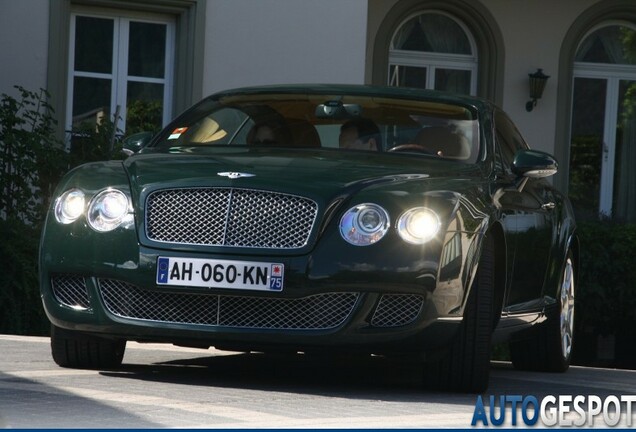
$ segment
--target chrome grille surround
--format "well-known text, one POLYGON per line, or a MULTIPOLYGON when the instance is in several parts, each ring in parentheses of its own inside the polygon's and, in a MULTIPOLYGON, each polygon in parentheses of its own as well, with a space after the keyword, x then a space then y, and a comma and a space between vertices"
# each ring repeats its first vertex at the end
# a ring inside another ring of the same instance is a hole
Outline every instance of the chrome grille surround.
POLYGON ((324 330, 336 328, 344 323, 351 313, 360 294, 351 292, 318 294, 294 299, 265 297, 222 295, 205 293, 167 292, 143 289, 125 282, 109 279, 100 279, 99 284, 101 296, 108 311, 116 316, 138 320, 172 323, 243 328, 298 330, 324 330))
POLYGON ((318 207, 316 202, 307 198, 286 194, 258 190, 231 188, 184 188, 182 189, 165 189, 152 192, 146 200, 146 237, 153 241, 168 243, 211 246, 282 249, 296 249, 304 247, 307 243, 317 215, 318 207))
POLYGON ((422 308, 424 301, 424 297, 416 294, 386 294, 381 297, 370 324, 376 327, 397 327, 409 324, 416 320, 422 308))
POLYGON ((61 274, 54 274, 51 278, 51 285, 55 299, 62 304, 77 310, 86 310, 90 308, 90 303, 85 278, 77 275, 61 274))

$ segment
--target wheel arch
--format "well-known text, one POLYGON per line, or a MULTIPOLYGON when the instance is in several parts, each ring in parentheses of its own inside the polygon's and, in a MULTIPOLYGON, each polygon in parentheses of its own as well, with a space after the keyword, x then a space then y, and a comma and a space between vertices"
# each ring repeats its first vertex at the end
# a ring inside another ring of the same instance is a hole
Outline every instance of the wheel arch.
POLYGON ((578 277, 580 254, 580 244, 576 227, 573 223, 565 223, 559 235, 559 239, 556 243, 558 253, 553 249, 552 253, 554 254, 552 260, 553 264, 549 265, 544 283, 543 294, 544 297, 557 298, 559 294, 560 286, 559 282, 567 259, 568 251, 572 252, 574 262, 573 263, 574 268, 575 284, 578 285, 578 277))

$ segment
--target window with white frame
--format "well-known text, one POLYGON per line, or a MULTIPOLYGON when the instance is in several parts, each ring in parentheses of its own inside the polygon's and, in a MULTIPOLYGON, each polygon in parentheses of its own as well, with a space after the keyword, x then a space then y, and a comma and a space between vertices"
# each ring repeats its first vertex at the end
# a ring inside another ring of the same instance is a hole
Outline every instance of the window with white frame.
POLYGON ((422 88, 449 91, 462 94, 476 94, 478 65, 476 45, 472 36, 468 30, 462 23, 446 13, 431 11, 408 17, 398 28, 392 38, 389 51, 389 73, 388 84, 393 86, 422 88))
POLYGON ((109 15, 83 14, 78 13, 71 16, 69 77, 67 101, 66 130, 71 133, 101 123, 105 120, 113 121, 119 134, 157 130, 171 118, 174 44, 174 22, 168 17, 153 16, 152 18, 109 15))
POLYGON ((577 217, 581 219, 594 219, 600 217, 610 217, 620 221, 636 222, 636 171, 632 168, 636 162, 636 47, 633 42, 636 38, 636 24, 617 22, 603 24, 593 29, 580 43, 575 56, 570 137, 569 195, 577 217))

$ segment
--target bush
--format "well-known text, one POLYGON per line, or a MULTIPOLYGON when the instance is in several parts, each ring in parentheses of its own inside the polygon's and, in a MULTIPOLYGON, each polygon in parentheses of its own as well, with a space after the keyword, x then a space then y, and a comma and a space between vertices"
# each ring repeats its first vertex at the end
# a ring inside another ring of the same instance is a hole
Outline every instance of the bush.
POLYGON ((2 240, 0 244, 0 259, 4 266, 0 274, 0 333, 35 335, 43 335, 48 334, 49 325, 44 313, 40 299, 37 262, 39 238, 39 232, 33 226, 25 225, 21 220, 0 220, 0 236, 2 240))
POLYGON ((21 96, 19 100, 5 94, 0 97, 0 170, 0 182, 2 186, 0 192, 0 217, 5 220, 18 219, 30 224, 36 225, 42 221, 52 190, 66 168, 66 158, 61 142, 55 138, 55 121, 51 107, 48 102, 48 93, 42 90, 38 93, 28 91, 21 87, 16 87, 21 96))
POLYGON ((581 223, 578 230, 581 247, 578 296, 577 323, 579 328, 595 328, 602 334, 608 334, 633 327, 636 316, 636 266, 633 261, 636 254, 636 224, 620 224, 607 221, 581 223))
POLYGON ((37 267, 39 237, 42 224, 55 186, 68 167, 66 154, 60 141, 55 138, 55 121, 46 91, 32 92, 18 86, 19 99, 4 94, 0 96, 0 207, 0 262, 4 263, 0 276, 0 332, 24 334, 43 334, 48 326, 44 317, 40 300, 37 267))
POLYGON ((73 167, 89 162, 107 160, 122 159, 124 155, 122 152, 121 130, 117 129, 113 121, 107 120, 103 120, 98 124, 86 122, 78 126, 73 132, 73 136, 71 140, 70 159, 70 166, 73 167))
POLYGON ((608 366, 623 366, 627 364, 636 365, 636 352, 629 353, 626 349, 634 345, 633 341, 636 337, 636 270, 633 259, 636 255, 636 224, 622 224, 606 220, 579 223, 578 233, 581 247, 578 290, 576 291, 575 332, 575 361, 580 364, 600 364, 598 341, 609 335, 615 343, 614 353, 610 353, 614 361, 603 365, 608 366), (632 358, 620 359, 620 352, 632 358))

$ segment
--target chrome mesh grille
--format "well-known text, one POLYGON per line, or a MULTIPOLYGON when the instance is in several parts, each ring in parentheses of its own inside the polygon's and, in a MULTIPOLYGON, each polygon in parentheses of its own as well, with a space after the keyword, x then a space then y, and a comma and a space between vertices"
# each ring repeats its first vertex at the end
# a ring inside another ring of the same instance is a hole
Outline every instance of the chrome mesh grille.
POLYGON ((255 190, 224 188, 191 188, 187 189, 172 189, 155 191, 149 195, 146 204, 146 234, 149 239, 160 242, 199 245, 283 249, 296 249, 306 245, 317 214, 317 204, 309 199, 292 195, 255 190))
POLYGON ((216 322, 219 297, 201 294, 183 294, 141 290, 133 285, 115 280, 99 279, 100 291, 106 307, 113 314, 122 317, 164 322, 208 325, 216 322))
POLYGON ((324 329, 335 328, 342 324, 351 311, 357 298, 357 294, 351 293, 329 293, 314 295, 297 299, 278 299, 235 296, 220 296, 221 303, 219 319, 219 325, 234 327, 269 328, 276 329, 324 329))
POLYGON ((371 321, 371 324, 376 327, 394 327, 406 325, 414 321, 419 314, 424 301, 423 296, 412 294, 387 294, 382 296, 371 321))
POLYGON ((86 284, 84 277, 74 275, 59 274, 51 276, 51 284, 54 296, 60 303, 75 309, 88 309, 90 305, 86 284))
POLYGON ((358 293, 329 293, 313 295, 296 299, 260 297, 167 292, 144 290, 130 284, 115 280, 99 279, 100 291, 106 307, 112 314, 126 318, 163 322, 234 327, 269 329, 317 330, 334 328, 343 324, 351 312, 358 298, 358 293))

